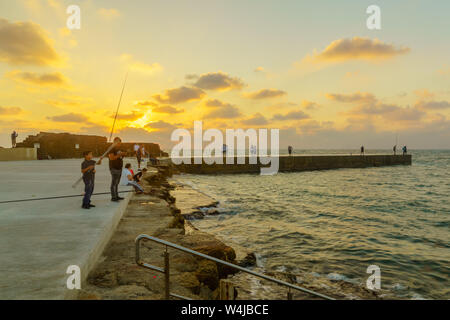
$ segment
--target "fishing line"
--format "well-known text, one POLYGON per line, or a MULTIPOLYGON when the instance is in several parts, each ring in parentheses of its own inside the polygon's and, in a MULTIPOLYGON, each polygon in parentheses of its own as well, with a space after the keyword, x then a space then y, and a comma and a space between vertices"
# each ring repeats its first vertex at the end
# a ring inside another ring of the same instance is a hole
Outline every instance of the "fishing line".
MULTIPOLYGON (((59 199, 76 197, 80 197, 84 196, 84 194, 81 194, 77 195, 70 195, 60 196, 50 197, 36 198, 22 199, 18 200, 14 200, 0 201, 0 204, 12 203, 23 202, 33 201, 46 200, 52 200, 59 199)), ((103 192, 99 193, 94 193, 91 195, 103 195, 110 194, 110 192, 103 192)), ((134 192, 134 190, 126 190, 122 191, 119 191, 119 193, 123 193, 134 192)))

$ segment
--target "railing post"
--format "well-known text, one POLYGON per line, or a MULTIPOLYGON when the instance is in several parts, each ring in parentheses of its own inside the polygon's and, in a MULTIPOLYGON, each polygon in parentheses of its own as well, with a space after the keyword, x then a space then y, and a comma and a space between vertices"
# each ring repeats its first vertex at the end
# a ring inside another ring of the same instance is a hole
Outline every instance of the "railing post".
POLYGON ((290 288, 288 288, 287 299, 289 300, 293 300, 293 295, 290 288))
POLYGON ((168 300, 170 299, 170 270, 169 257, 169 253, 166 245, 165 250, 164 256, 165 266, 165 299, 168 300))

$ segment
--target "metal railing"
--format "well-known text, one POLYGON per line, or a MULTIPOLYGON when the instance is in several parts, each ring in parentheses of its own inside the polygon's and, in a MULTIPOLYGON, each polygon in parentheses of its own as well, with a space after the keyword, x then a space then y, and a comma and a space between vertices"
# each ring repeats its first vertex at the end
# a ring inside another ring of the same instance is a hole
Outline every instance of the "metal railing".
POLYGON ((189 298, 171 293, 170 290, 170 271, 169 269, 170 265, 168 247, 200 257, 238 270, 252 275, 278 284, 284 286, 288 287, 288 292, 287 296, 289 300, 292 299, 291 289, 293 289, 318 297, 329 300, 336 300, 330 297, 313 291, 293 284, 264 275, 234 264, 209 256, 198 252, 161 239, 147 235, 141 234, 135 239, 135 247, 136 253, 135 260, 138 266, 153 270, 165 274, 165 299, 170 299, 170 297, 180 298, 178 299, 192 300, 189 298), (164 269, 141 261, 140 254, 140 242, 143 240, 149 240, 165 246, 164 259, 164 269))

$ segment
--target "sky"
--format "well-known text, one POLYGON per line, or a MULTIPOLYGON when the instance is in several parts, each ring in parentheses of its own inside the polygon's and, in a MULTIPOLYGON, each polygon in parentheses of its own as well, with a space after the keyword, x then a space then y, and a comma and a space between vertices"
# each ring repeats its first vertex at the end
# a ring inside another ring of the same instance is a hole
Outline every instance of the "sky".
POLYGON ((194 0, 131 0, 0 0, 0 146, 10 147, 10 134, 15 129, 19 134, 18 141, 41 131, 64 132, 109 136, 124 80, 128 76, 114 134, 130 142, 157 142, 167 149, 175 143, 170 141, 170 135, 177 128, 192 129, 194 120, 202 120, 204 129, 275 128, 280 130, 280 147, 291 145, 296 149, 356 149, 363 144, 367 149, 391 149, 396 142, 412 149, 450 149, 450 2, 446 0, 426 1, 410 0, 382 1, 346 0, 338 1, 194 0), (368 30, 366 8, 372 4, 380 7, 381 30, 368 30), (78 4, 80 11, 80 29, 69 30, 67 7, 78 4))

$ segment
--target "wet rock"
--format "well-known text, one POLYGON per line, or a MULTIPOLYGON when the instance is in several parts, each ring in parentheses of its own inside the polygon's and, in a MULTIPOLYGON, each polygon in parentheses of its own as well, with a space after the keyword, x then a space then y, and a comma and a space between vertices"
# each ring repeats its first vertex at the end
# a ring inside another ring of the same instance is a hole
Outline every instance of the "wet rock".
POLYGON ((253 253, 248 253, 238 264, 239 266, 247 268, 248 267, 252 267, 256 265, 256 255, 253 253))
POLYGON ((194 273, 190 272, 185 272, 181 274, 173 277, 173 280, 185 288, 189 289, 193 293, 197 295, 201 292, 201 284, 198 278, 194 273))
POLYGON ((219 275, 216 263, 212 261, 207 260, 203 260, 199 262, 198 267, 195 273, 196 276, 198 280, 202 283, 206 285, 212 290, 216 289, 218 287, 219 283, 219 275))
POLYGON ((110 288, 114 287, 118 285, 117 274, 118 273, 113 271, 107 270, 98 270, 98 271, 89 276, 88 280, 87 278, 88 283, 96 286, 102 288, 110 288))
POLYGON ((188 220, 203 219, 204 219, 204 213, 200 211, 196 211, 188 214, 185 214, 183 215, 187 221, 188 220))

